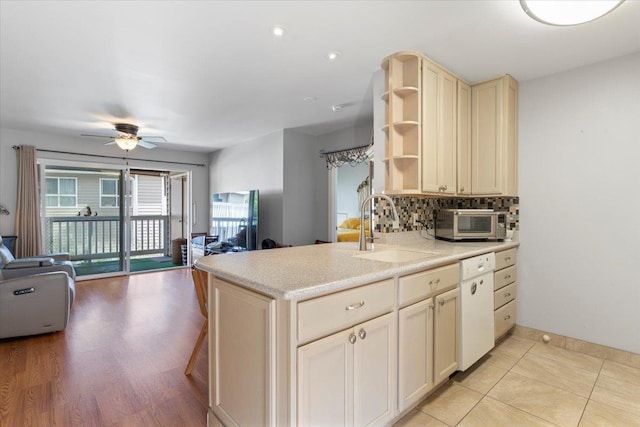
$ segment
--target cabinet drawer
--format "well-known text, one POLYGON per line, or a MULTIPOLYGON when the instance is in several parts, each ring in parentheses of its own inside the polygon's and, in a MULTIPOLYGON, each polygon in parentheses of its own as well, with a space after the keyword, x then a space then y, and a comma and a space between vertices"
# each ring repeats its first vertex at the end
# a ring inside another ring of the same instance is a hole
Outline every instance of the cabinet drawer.
POLYGON ((506 286, 497 291, 494 292, 494 309, 498 309, 507 303, 515 299, 516 295, 516 282, 506 286))
POLYGON ((515 265, 495 272, 494 281, 494 290, 497 290, 507 285, 516 281, 517 279, 517 270, 515 265))
POLYGON ((513 248, 505 251, 498 252, 497 251, 495 255, 496 259, 496 263, 495 270, 499 270, 516 264, 517 258, 517 248, 513 248))
POLYGON ((388 312, 392 310, 395 304, 395 290, 393 278, 383 281, 302 302, 298 304, 298 340, 299 344, 309 341, 352 326, 358 323, 388 312))
POLYGON ((513 300, 495 311, 494 316, 494 338, 497 339, 506 333, 509 329, 515 325, 516 321, 516 302, 517 301, 513 300))
POLYGON ((450 265, 410 275, 404 276, 399 278, 399 305, 403 306, 425 299, 454 287, 459 283, 459 264, 455 263, 450 265))

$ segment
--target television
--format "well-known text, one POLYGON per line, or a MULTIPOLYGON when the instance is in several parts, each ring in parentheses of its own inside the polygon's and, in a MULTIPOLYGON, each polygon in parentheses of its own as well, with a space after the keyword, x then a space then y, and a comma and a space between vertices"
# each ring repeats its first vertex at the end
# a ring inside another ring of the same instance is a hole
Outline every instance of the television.
POLYGON ((217 247, 223 252, 228 250, 239 251, 258 250, 258 210, 259 194, 258 190, 219 193, 213 193, 211 204, 211 218, 210 235, 219 237, 217 247))

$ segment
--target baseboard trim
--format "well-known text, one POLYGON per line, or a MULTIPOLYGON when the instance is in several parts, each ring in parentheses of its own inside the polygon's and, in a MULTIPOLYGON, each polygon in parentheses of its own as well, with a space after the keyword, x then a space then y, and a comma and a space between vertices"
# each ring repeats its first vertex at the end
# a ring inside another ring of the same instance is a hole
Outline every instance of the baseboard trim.
POLYGON ((585 341, 532 328, 516 325, 510 333, 515 336, 532 340, 534 341, 543 342, 542 335, 548 335, 550 340, 547 344, 570 350, 575 351, 592 356, 640 369, 640 354, 635 353, 585 341))

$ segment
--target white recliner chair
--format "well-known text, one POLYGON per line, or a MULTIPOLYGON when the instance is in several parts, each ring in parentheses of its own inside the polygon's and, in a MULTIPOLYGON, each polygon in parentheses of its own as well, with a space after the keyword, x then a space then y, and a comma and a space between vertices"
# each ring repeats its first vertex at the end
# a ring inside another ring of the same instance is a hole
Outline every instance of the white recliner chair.
POLYGON ((22 259, 15 259, 7 247, 3 243, 0 235, 0 338, 32 335, 63 330, 68 324, 71 308, 75 295, 75 271, 67 255, 56 254, 55 258, 50 256, 22 259))

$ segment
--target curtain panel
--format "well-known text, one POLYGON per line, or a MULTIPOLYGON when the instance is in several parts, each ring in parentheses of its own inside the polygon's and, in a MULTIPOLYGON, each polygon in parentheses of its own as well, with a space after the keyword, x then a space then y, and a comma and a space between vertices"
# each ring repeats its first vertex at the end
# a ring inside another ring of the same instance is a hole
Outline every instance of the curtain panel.
POLYGON ((33 146, 19 146, 16 151, 18 164, 17 197, 15 220, 15 233, 18 237, 16 244, 16 258, 32 257, 42 253, 41 226, 38 187, 37 163, 36 148, 33 146))

